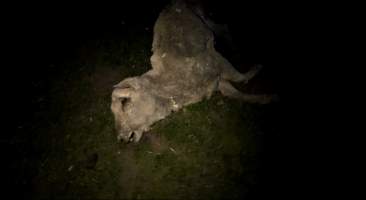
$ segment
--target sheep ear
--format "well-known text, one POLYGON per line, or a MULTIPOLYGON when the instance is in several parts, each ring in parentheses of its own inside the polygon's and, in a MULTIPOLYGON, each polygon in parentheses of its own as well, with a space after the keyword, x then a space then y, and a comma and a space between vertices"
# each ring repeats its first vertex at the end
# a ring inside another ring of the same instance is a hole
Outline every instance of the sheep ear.
POLYGON ((121 82, 115 85, 113 85, 113 88, 117 88, 122 89, 130 88, 132 87, 128 84, 123 82, 121 82))
POLYGON ((136 78, 128 78, 124 80, 113 86, 113 88, 118 88, 122 89, 127 88, 138 89, 138 85, 137 81, 138 82, 136 78))
POLYGON ((132 94, 133 90, 132 88, 121 88, 117 87, 119 88, 115 88, 112 93, 112 97, 117 98, 130 98, 132 94))

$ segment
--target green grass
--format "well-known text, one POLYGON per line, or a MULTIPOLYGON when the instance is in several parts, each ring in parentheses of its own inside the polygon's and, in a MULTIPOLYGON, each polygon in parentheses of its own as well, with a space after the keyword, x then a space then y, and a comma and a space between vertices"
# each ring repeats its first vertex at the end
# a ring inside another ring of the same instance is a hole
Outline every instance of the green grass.
POLYGON ((155 124, 150 132, 146 134, 140 143, 126 145, 117 142, 113 123, 113 117, 110 111, 110 97, 112 86, 127 77, 141 74, 150 68, 149 63, 151 41, 150 36, 142 36, 139 40, 131 39, 127 42, 116 39, 91 41, 80 49, 79 58, 56 67, 55 76, 50 91, 47 95, 45 109, 39 111, 32 132, 33 147, 40 157, 30 162, 36 172, 32 179, 32 197, 36 199, 40 198, 69 199, 119 199, 123 198, 134 199, 205 199, 240 198, 245 197, 258 182, 258 157, 261 131, 258 122, 266 106, 252 105, 228 99, 216 94, 210 99, 187 107, 182 110, 155 124))

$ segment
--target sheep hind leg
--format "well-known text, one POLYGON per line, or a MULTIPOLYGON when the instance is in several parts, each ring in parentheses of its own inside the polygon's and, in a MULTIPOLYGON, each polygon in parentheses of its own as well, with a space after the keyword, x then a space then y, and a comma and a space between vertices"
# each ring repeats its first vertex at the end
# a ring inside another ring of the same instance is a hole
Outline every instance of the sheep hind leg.
POLYGON ((241 92, 231 85, 231 83, 227 81, 223 80, 222 79, 219 83, 219 87, 218 88, 222 94, 222 95, 233 98, 252 103, 266 104, 276 100, 278 99, 277 95, 261 95, 249 94, 245 94, 241 92))
POLYGON ((222 77, 223 79, 235 82, 243 82, 247 83, 250 80, 262 69, 262 65, 257 65, 253 67, 247 72, 243 74, 239 72, 228 62, 226 62, 223 68, 222 73, 222 77))

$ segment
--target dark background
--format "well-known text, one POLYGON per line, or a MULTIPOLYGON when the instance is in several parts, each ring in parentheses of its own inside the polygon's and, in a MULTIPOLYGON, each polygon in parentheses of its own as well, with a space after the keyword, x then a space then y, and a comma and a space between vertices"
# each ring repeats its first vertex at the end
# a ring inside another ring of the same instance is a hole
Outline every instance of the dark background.
MULTIPOLYGON (((5 29, 4 42, 8 61, 4 69, 4 85, 8 85, 5 78, 12 78, 12 83, 6 89, 14 98, 8 99, 10 104, 21 104, 26 109, 30 109, 25 98, 30 98, 35 92, 29 83, 44 79, 48 76, 46 68, 52 65, 59 64, 76 57, 78 49, 88 41, 105 37, 118 38, 123 38, 130 28, 138 26, 149 28, 151 36, 154 23, 160 12, 170 1, 166 0, 152 1, 125 1, 113 4, 103 3, 89 3, 85 4, 67 3, 21 3, 9 6, 9 12, 4 13, 5 29), (15 88, 21 88, 25 86, 30 89, 20 92, 15 88)), ((298 48, 293 47, 306 43, 306 38, 300 37, 298 33, 304 31, 302 20, 298 16, 299 7, 282 7, 282 5, 262 4, 253 4, 248 2, 234 1, 209 1, 205 0, 204 4, 215 22, 227 24, 236 47, 236 53, 240 56, 241 62, 266 65, 266 71, 273 74, 269 78, 276 77, 275 81, 280 86, 276 89, 285 90, 284 84, 289 77, 286 73, 293 70, 300 74, 301 68, 293 69, 291 62, 300 62, 296 59, 302 56, 298 48)), ((235 65, 235 60, 230 60, 232 49, 219 49, 219 51, 235 65)), ((23 113, 21 117, 27 118, 23 113)), ((282 95, 287 95, 284 90, 282 95)))
MULTIPOLYGON (((9 131, 4 131, 1 135, 2 142, 13 136, 12 127, 16 127, 20 122, 30 120, 35 109, 29 101, 34 94, 47 90, 47 85, 40 89, 33 88, 30 82, 46 80, 48 75, 46 68, 53 64, 59 64, 76 56, 76 50, 85 42, 107 36, 116 37, 122 37, 129 27, 138 26, 147 26, 151 31, 160 11, 169 1, 165 0, 155 1, 143 1, 122 1, 117 4, 99 3, 88 2, 84 4, 68 3, 20 3, 16 5, 9 6, 10 12, 5 14, 4 20, 6 25, 4 40, 10 60, 2 65, 2 80, 5 94, 3 98, 6 112, 2 114, 8 119, 6 125, 10 127, 9 131), (23 88, 21 92, 19 88, 23 88)), ((291 66, 302 61, 297 59, 298 48, 293 47, 306 43, 306 39, 300 37, 298 33, 303 31, 301 18, 298 18, 300 9, 298 5, 284 7, 270 4, 254 5, 248 2, 234 1, 207 1, 213 15, 213 19, 220 23, 228 24, 234 41, 246 63, 260 63, 267 66, 267 72, 275 78, 278 93, 282 96, 283 105, 288 105, 291 88, 284 84, 295 75, 289 75, 292 71, 291 66)), ((256 189, 257 196, 282 197, 292 197, 292 195, 299 195, 300 186, 306 175, 301 170, 300 161, 302 156, 299 152, 302 134, 293 132, 299 131, 289 117, 289 126, 283 129, 282 138, 274 140, 269 136, 266 140, 266 145, 271 152, 265 151, 261 186, 256 189), (288 188, 286 194, 283 194, 284 188, 288 188)), ((11 146, 2 145, 3 158, 11 158, 11 146)), ((282 116, 288 116, 292 114, 285 106, 281 112, 282 116)), ((297 73, 302 72, 301 68, 297 68, 297 73)))

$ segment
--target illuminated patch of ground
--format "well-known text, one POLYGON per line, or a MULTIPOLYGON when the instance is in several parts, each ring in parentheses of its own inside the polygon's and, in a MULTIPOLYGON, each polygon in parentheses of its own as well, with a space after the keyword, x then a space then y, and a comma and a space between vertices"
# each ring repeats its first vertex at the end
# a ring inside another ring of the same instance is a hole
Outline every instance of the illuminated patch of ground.
POLYGON ((110 97, 112 86, 126 77, 141 74, 149 69, 149 61, 151 41, 150 36, 141 36, 140 39, 131 39, 127 42, 115 39, 90 42, 80 50, 78 59, 55 66, 55 78, 51 84, 49 92, 40 103, 44 104, 36 115, 33 125, 26 128, 31 135, 32 144, 31 148, 36 156, 25 161, 25 166, 33 171, 29 181, 32 187, 30 193, 33 198, 98 199, 118 199, 122 198, 135 199, 220 199, 224 198, 237 199, 247 196, 259 184, 260 178, 262 142, 264 131, 261 127, 262 117, 269 105, 263 106, 250 104, 228 99, 216 94, 211 99, 189 106, 154 125, 153 129, 145 135, 139 145, 117 143, 110 106, 110 97))

